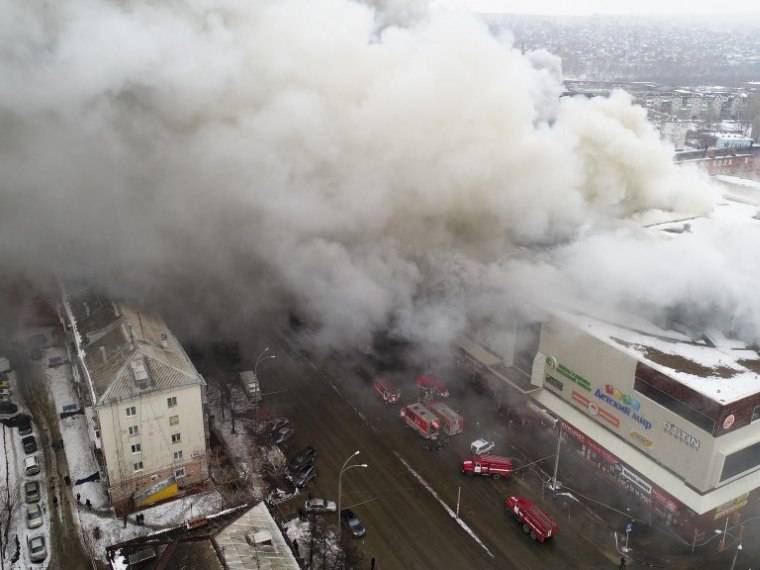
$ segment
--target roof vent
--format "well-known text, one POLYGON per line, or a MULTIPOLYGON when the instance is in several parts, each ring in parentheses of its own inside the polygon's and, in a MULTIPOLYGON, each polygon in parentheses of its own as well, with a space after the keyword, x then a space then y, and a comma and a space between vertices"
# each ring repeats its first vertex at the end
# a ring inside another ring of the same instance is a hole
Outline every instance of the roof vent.
POLYGON ((262 530, 252 533, 246 534, 246 541, 249 545, 253 546, 272 545, 272 533, 266 530, 262 530))
POLYGON ((136 384, 139 388, 144 389, 148 387, 149 383, 149 377, 143 360, 141 358, 139 359, 133 360, 130 364, 135 381, 136 384))

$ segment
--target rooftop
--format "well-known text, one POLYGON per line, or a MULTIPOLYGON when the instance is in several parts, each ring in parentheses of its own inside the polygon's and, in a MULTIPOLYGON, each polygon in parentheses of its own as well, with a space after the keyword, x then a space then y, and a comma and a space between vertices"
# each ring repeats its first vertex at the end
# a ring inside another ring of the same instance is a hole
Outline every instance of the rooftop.
POLYGON ((82 338, 86 364, 91 376, 95 395, 99 404, 130 398, 148 392, 204 383, 202 378, 165 322, 157 315, 140 312, 125 304, 101 299, 89 299, 72 304, 82 338))

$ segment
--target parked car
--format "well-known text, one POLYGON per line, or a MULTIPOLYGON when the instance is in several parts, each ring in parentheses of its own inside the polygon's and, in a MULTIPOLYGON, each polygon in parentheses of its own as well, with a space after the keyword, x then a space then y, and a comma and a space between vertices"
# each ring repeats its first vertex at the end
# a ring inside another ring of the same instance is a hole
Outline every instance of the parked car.
POLYGON ((27 525, 28 529, 34 529, 40 527, 43 523, 43 519, 42 510, 39 503, 33 503, 26 506, 26 515, 27 525))
POLYGON ((304 467, 313 463, 317 453, 314 447, 308 446, 290 459, 288 463, 288 469, 290 472, 294 472, 298 471, 304 467))
POLYGON ((482 439, 477 439, 471 443, 470 450, 473 455, 483 455, 488 453, 495 448, 495 442, 482 439))
POLYGON ((33 431, 32 422, 29 420, 17 424, 20 436, 24 436, 31 435, 33 431))
POLYGON ((9 419, 2 421, 2 423, 9 427, 18 427, 27 424, 31 424, 31 418, 28 414, 20 413, 15 415, 9 419))
POLYGON ((285 426, 272 433, 272 443, 275 445, 279 445, 285 442, 293 436, 294 432, 293 428, 285 426))
POLYGON ((27 538, 30 560, 34 563, 41 563, 46 559, 47 555, 46 545, 44 536, 41 535, 27 538))
POLYGON ((33 476, 39 474, 41 469, 39 463, 37 455, 29 455, 24 459, 25 474, 28 476, 33 476))
POLYGON ((8 401, 0 401, 0 419, 9 419, 17 414, 18 410, 18 406, 12 402, 8 401))
POLYGON ((341 518, 344 525, 349 529, 353 536, 358 538, 362 537, 366 534, 366 530, 359 519, 354 512, 348 509, 341 510, 341 518))
POLYGON ((299 489, 304 487, 315 478, 317 474, 315 466, 312 464, 306 466, 302 469, 291 476, 291 479, 294 485, 299 489))
POLYGON ((35 437, 30 435, 26 437, 22 438, 22 443, 24 451, 28 455, 37 452, 37 445, 35 437))
POLYGON ((40 501, 40 485, 38 481, 27 481, 24 486, 25 496, 25 501, 27 504, 36 503, 40 501))
POLYGON ((305 501, 304 510, 307 514, 314 513, 318 514, 323 513, 336 512, 337 508, 335 502, 320 498, 313 498, 305 501))

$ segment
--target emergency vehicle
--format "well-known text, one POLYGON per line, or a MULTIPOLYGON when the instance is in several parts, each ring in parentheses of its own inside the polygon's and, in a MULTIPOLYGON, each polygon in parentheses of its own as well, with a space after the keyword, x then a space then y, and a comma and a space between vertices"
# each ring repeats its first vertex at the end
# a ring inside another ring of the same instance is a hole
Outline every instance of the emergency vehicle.
POLYGON ((431 376, 421 375, 416 380, 417 387, 422 391, 429 393, 434 396, 440 398, 448 398, 450 394, 443 382, 436 378, 431 376))
POLYGON ((530 535, 531 539, 542 543, 550 539, 555 536, 558 530, 558 525, 556 521, 531 501, 523 497, 511 496, 505 500, 505 509, 512 513, 513 517, 521 524, 524 532, 530 535))
POLYGON ((414 429, 423 437, 427 439, 437 439, 440 427, 440 423, 436 415, 427 408, 422 403, 414 403, 409 405, 402 407, 400 411, 400 416, 406 423, 410 427, 414 429))
POLYGON ((464 424, 463 416, 459 414, 442 402, 433 402, 428 405, 429 409, 437 415, 440 421, 442 431, 448 435, 452 436, 463 432, 464 424))
POLYGON ((511 459, 505 457, 493 456, 474 456, 462 462, 462 473, 469 476, 476 474, 492 477, 494 479, 506 478, 511 476, 513 471, 513 465, 511 459))
POLYGON ((392 382, 386 378, 378 378, 374 383, 373 387, 374 391, 378 397, 388 404, 393 404, 399 401, 401 394, 400 390, 392 382))

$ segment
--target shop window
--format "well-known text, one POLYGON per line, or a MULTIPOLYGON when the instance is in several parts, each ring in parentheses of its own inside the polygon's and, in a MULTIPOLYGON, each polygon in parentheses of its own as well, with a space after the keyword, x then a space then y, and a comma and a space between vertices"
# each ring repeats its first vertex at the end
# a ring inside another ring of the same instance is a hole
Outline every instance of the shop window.
POLYGON ((760 419, 760 406, 755 406, 752 413, 751 422, 753 422, 760 419))
POLYGON ((730 478, 760 466, 760 441, 741 450, 726 456, 723 467, 720 480, 723 481, 730 478))

